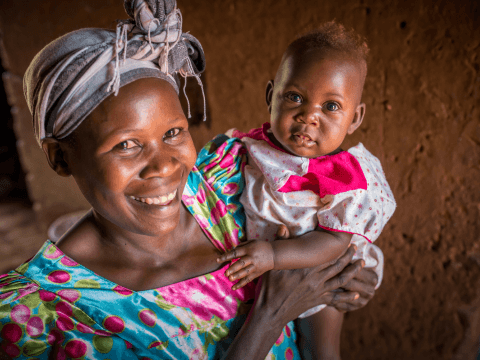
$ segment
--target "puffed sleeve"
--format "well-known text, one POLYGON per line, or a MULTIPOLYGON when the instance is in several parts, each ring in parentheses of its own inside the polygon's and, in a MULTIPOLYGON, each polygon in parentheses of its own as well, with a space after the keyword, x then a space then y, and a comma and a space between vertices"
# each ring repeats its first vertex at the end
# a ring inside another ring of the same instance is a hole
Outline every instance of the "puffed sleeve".
POLYGON ((196 164, 189 176, 182 198, 184 203, 199 223, 202 228, 211 234, 211 240, 218 245, 219 249, 226 250, 238 245, 238 241, 242 241, 245 237, 245 215, 243 207, 239 200, 245 185, 244 176, 244 169, 246 162, 246 150, 242 142, 236 138, 230 138, 225 135, 219 135, 204 146, 198 155, 196 164))
POLYGON ((355 157, 359 164, 363 173, 353 174, 353 177, 364 176, 363 184, 366 182, 366 188, 359 187, 333 195, 326 195, 321 199, 324 205, 317 213, 320 227, 330 230, 346 232, 361 235, 369 241, 373 242, 377 239, 384 227, 395 211, 396 204, 391 190, 388 184, 379 160, 364 148, 361 143, 347 151, 355 157))
POLYGON ((0 335, 1 341, 0 354, 9 358, 22 359, 54 359, 81 358, 87 360, 93 360, 111 358, 136 359, 133 353, 128 350, 128 344, 123 340, 105 331, 100 330, 93 320, 81 310, 56 294, 48 291, 42 290, 36 282, 27 278, 16 272, 11 272, 6 275, 0 275, 0 335))

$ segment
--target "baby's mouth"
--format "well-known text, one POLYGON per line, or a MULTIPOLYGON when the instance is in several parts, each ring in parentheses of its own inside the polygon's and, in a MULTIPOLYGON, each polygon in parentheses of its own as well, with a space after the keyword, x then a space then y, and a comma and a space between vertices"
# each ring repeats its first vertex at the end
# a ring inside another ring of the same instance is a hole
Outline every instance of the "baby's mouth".
POLYGON ((306 133, 302 133, 298 132, 300 133, 294 133, 293 136, 294 141, 300 146, 312 146, 316 143, 315 142, 311 137, 311 136, 306 133))
POLYGON ((145 203, 149 205, 168 205, 175 197, 177 193, 177 189, 171 193, 165 195, 161 195, 156 197, 139 197, 131 196, 129 197, 139 202, 145 203))

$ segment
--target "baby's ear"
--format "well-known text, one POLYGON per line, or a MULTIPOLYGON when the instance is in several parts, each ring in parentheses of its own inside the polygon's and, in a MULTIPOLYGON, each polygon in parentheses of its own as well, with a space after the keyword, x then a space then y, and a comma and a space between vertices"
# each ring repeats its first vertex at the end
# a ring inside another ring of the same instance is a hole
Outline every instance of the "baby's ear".
POLYGON ((71 175, 71 172, 67 163, 65 160, 65 151, 57 140, 53 139, 44 139, 42 142, 42 148, 47 158, 47 160, 51 168, 60 176, 67 177, 71 175))
POLYGON ((349 127, 347 132, 349 135, 353 133, 361 124, 363 120, 365 114, 365 110, 366 106, 365 103, 360 103, 357 107, 352 122, 349 127))
POLYGON ((271 113, 271 107, 273 94, 274 84, 274 80, 269 80, 266 87, 266 101, 269 113, 271 113))

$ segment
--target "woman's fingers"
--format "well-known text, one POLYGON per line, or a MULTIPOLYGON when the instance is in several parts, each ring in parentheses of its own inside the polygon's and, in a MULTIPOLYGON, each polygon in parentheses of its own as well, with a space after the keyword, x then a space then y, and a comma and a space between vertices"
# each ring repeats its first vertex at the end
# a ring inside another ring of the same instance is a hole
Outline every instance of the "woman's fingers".
MULTIPOLYGON (((354 278, 357 273, 363 268, 364 264, 364 260, 357 260, 357 261, 347 266, 343 269, 343 266, 338 272, 338 265, 335 265, 330 268, 324 270, 330 272, 335 271, 337 275, 332 277, 328 276, 329 280, 325 282, 324 286, 327 291, 329 291, 343 287, 354 278)), ((343 262, 342 258, 340 259, 343 262)))
POLYGON ((355 292, 344 292, 340 291, 336 292, 335 290, 324 295, 326 301, 330 306, 334 306, 336 307, 337 305, 349 303, 357 300, 361 297, 360 296, 359 294, 355 292))
POLYGON ((247 256, 241 258, 230 266, 225 273, 226 277, 227 275, 231 281, 236 280, 240 278, 240 274, 244 274, 247 270, 251 266, 252 262, 251 258, 247 256))
POLYGON ((378 281, 378 276, 374 270, 370 268, 364 268, 361 272, 356 275, 355 279, 360 281, 366 284, 372 285, 374 287, 377 285, 378 281))
POLYGON ((217 262, 220 263, 238 258, 247 254, 246 249, 242 247, 239 246, 232 250, 221 255, 221 256, 217 258, 217 262))
MULTIPOLYGON (((373 297, 375 293, 375 289, 374 285, 365 283, 354 278, 346 284, 343 288, 350 291, 357 292, 364 298, 369 299, 373 298, 373 297)), ((362 272, 366 270, 364 268, 357 276, 362 272)))

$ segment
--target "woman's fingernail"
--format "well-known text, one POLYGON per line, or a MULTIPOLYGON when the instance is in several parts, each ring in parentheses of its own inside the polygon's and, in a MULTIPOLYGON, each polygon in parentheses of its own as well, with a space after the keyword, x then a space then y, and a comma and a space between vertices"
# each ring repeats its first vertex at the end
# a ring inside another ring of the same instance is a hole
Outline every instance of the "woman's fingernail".
POLYGON ((354 297, 355 301, 356 300, 359 298, 359 294, 357 293, 354 297))

